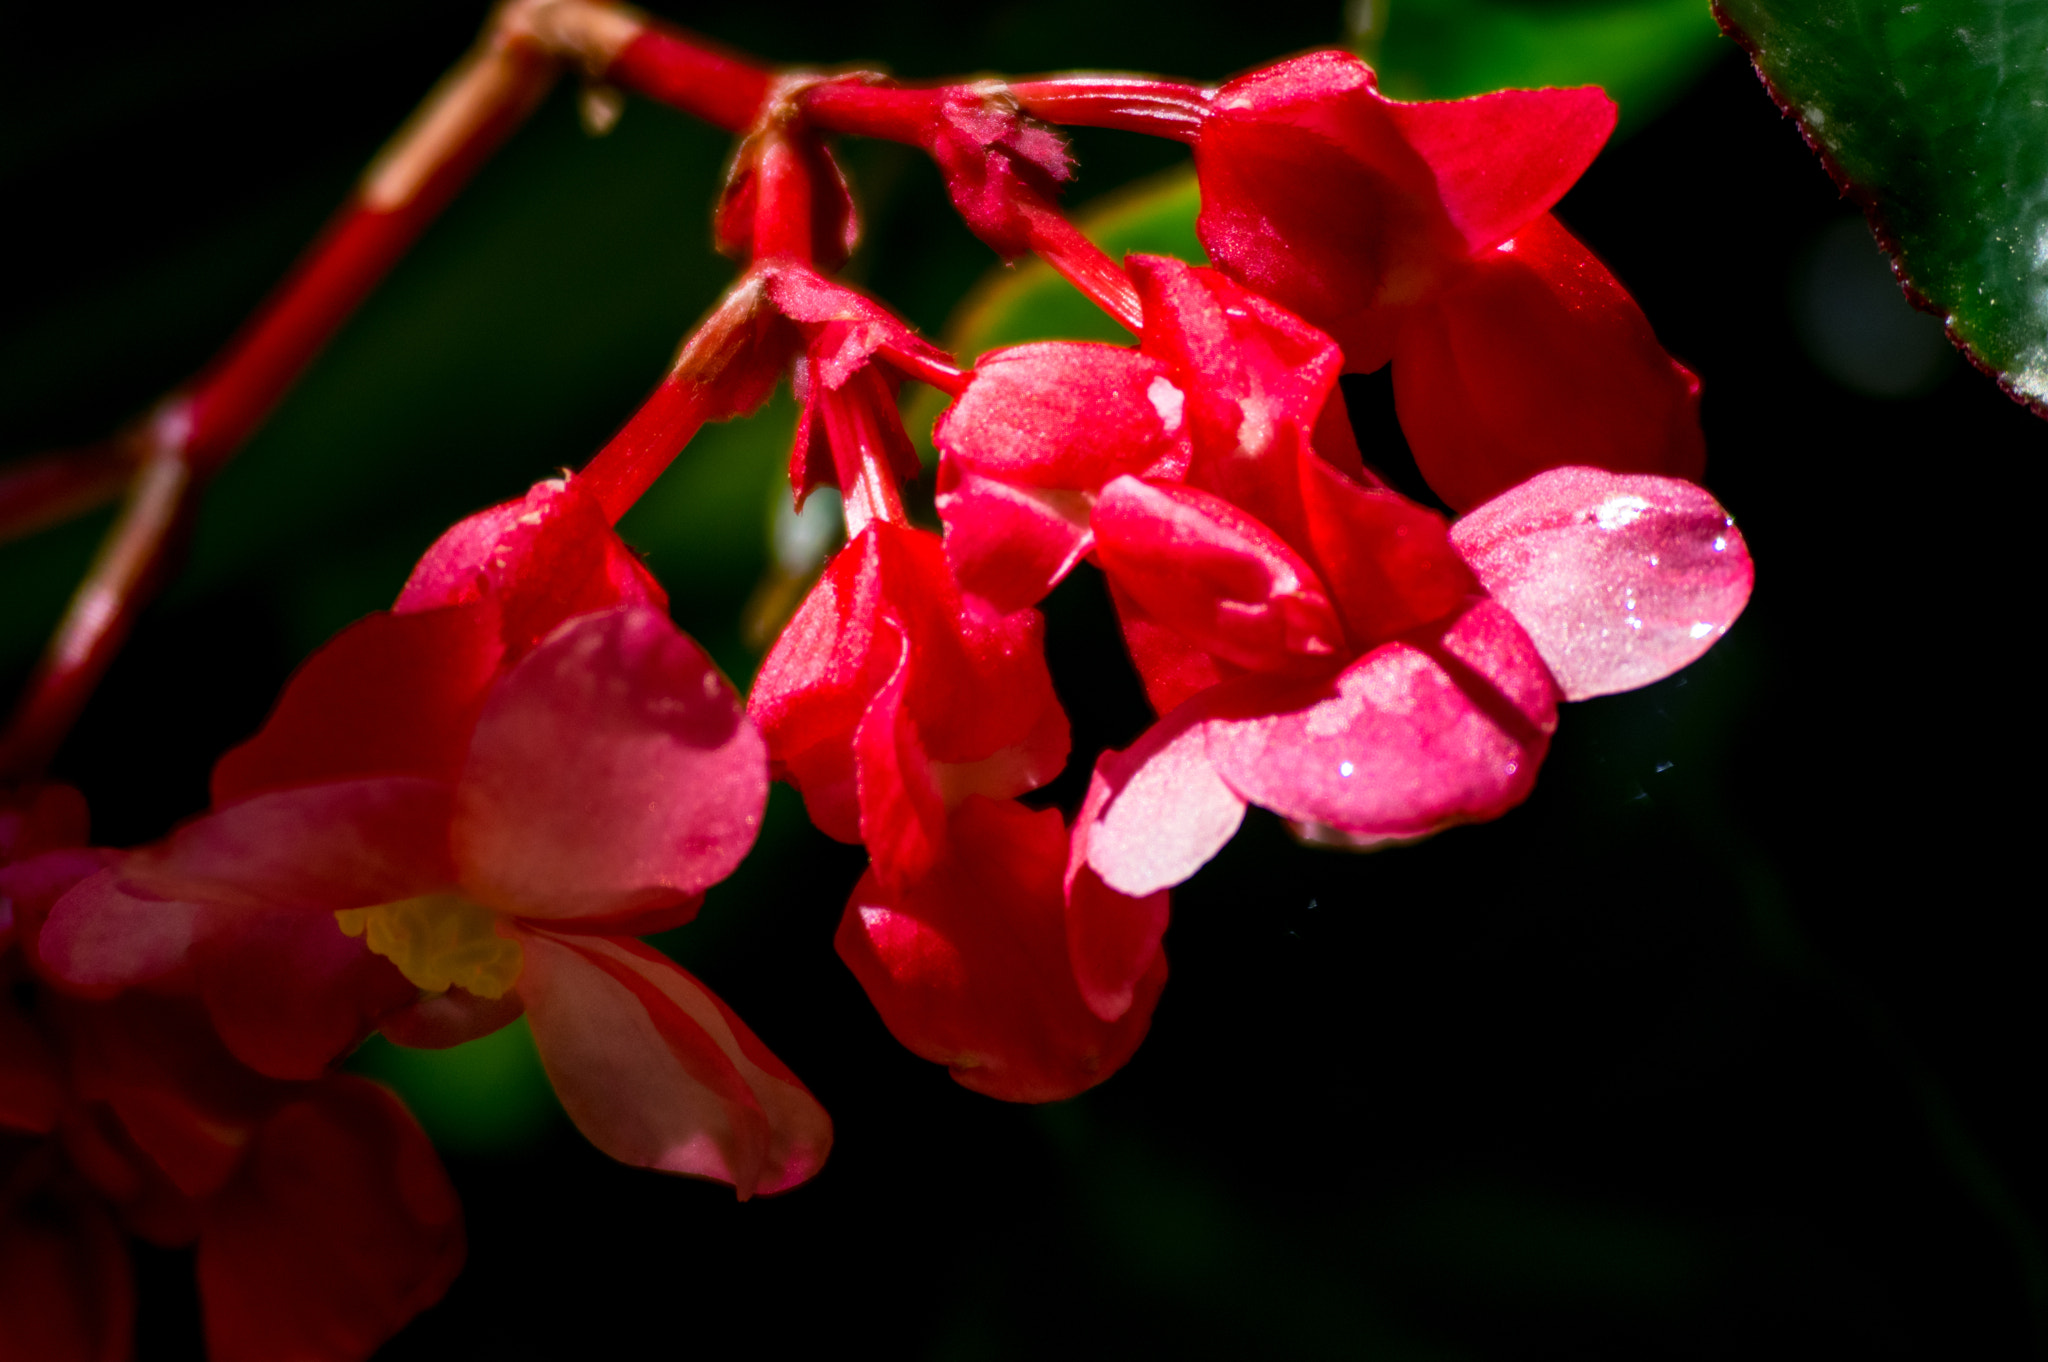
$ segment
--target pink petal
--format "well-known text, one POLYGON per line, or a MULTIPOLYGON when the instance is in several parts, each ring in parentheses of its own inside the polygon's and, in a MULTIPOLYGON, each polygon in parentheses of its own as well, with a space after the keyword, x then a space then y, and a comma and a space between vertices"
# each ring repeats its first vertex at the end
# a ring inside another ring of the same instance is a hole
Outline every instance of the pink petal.
POLYGON ((1492 601, 1479 601, 1458 618, 1380 646, 1351 664, 1326 687, 1253 676, 1220 689, 1209 699, 1208 752, 1224 779, 1244 798, 1289 818, 1375 839, 1415 838, 1454 824, 1493 818, 1527 797, 1555 724, 1555 689, 1534 646, 1507 612, 1492 601))
POLYGON ((1618 108, 1598 86, 1565 89, 1503 90, 1455 101, 1386 104, 1394 123, 1432 171, 1445 210, 1474 254, 1495 247, 1549 210, 1590 166, 1614 128, 1618 108))
POLYGON ((596 1147, 626 1163, 729 1182, 742 1197, 782 1191, 811 1177, 824 1162, 832 1137, 829 1117, 810 1094, 719 1000, 671 962, 635 941, 567 937, 522 931, 527 967, 519 985, 540 1055, 567 1112, 596 1147))
POLYGON ((461 1268, 466 1249, 459 1203, 426 1137, 394 1096, 361 1078, 333 1074, 303 1099, 284 1107, 263 1126, 236 1181, 206 1204, 197 1262, 209 1356, 216 1362, 264 1362, 283 1357, 349 1361, 365 1358, 422 1310, 440 1298, 461 1268))
POLYGON ((212 799, 217 806, 257 792, 298 785, 372 776, 410 775, 453 783, 467 751, 471 727, 503 654, 497 610, 487 602, 474 603, 407 614, 375 614, 347 628, 309 658, 291 679, 260 733, 219 759, 212 776, 212 799))
POLYGON ((443 782, 406 777, 331 782, 256 795, 218 809, 181 827, 164 843, 129 855, 120 866, 121 885, 135 894, 208 903, 320 914, 395 901, 451 886, 457 877, 447 849, 452 790, 443 782))
POLYGON ((1046 342, 993 351, 979 360, 973 381, 937 422, 932 438, 944 454, 967 468, 1018 486, 1091 491, 1120 473, 1145 471, 1163 460, 1185 462, 1184 392, 1174 384, 1164 363, 1131 350, 1099 343, 1046 342))
POLYGON ((1094 547, 1088 519, 1092 499, 1083 492, 1023 486, 991 477, 948 458, 941 463, 936 506, 946 525, 945 546, 947 558, 963 589, 982 597, 1000 611, 1020 610, 1037 604, 1094 547))
POLYGON ((234 907, 209 907, 200 914, 192 953, 199 991, 220 1037, 240 1061, 272 1078, 312 1079, 368 1036, 384 1018, 416 1001, 419 991, 386 959, 369 951, 362 939, 346 936, 330 915, 234 907))
POLYGON ((200 908, 196 903, 145 898, 122 889, 120 868, 115 866, 81 882, 53 905, 37 943, 41 962, 50 975, 66 985, 96 993, 109 993, 170 974, 186 962, 200 908))
POLYGON ((766 752, 732 688, 705 654, 657 610, 631 607, 578 618, 557 631, 503 678, 486 704, 457 795, 452 837, 466 892, 503 911, 544 919, 646 912, 681 902, 728 875, 752 846, 767 795, 766 752))
POLYGON ((1153 484, 1126 476, 1105 487, 1092 514, 1098 556, 1106 573, 1155 620, 1175 630, 1200 649, 1238 665, 1257 670, 1295 670, 1328 666, 1344 646, 1343 628, 1314 569, 1265 525, 1218 496, 1186 486, 1153 484))
MULTIPOLYGON (((1184 705, 1147 730, 1132 747, 1122 752, 1108 751, 1099 757, 1089 792, 1076 821, 1068 884, 1084 862, 1113 890, 1139 898, 1183 882, 1218 852, 1239 829, 1246 802, 1224 782, 1209 758, 1206 733, 1207 709, 1198 701, 1184 705)), ((1077 931, 1070 911, 1070 935, 1077 931)))
POLYGON ((1704 468, 1705 447, 1698 421, 1699 380, 1664 351, 1639 307, 1612 275, 1553 218, 1545 216, 1469 269, 1455 287, 1410 312, 1399 333, 1393 375, 1398 416, 1421 471, 1435 492, 1454 508, 1465 511, 1546 469, 1577 465, 1696 479, 1704 468))
POLYGON ((1534 642, 1569 701, 1634 689, 1675 673, 1709 649, 1741 613, 1752 589, 1754 569, 1743 538, 1723 508, 1704 490, 1689 482, 1646 475, 1619 475, 1588 467, 1548 471, 1502 494, 1458 521, 1451 540, 1490 593, 1513 613, 1534 642))

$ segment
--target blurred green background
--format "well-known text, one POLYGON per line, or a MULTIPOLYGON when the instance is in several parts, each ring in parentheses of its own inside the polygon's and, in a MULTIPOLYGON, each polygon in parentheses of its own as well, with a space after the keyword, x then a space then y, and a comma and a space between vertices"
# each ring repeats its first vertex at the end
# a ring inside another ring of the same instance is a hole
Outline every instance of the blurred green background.
MULTIPOLYGON (((471 1268, 388 1356, 696 1355, 861 1344, 916 1358, 1112 1355, 1445 1358, 1994 1357, 2040 1347, 2048 1284, 2037 1227, 2048 1161, 2033 1098, 2043 1026, 2016 781, 2036 726, 2018 711, 2027 505, 2044 429, 1930 339, 1812 157, 1693 0, 1403 0, 1303 5, 1009 3, 931 9, 890 4, 671 8, 669 16, 776 60, 881 62, 906 77, 1088 66, 1213 77, 1364 32, 1396 95, 1450 97, 1502 84, 1604 82, 1623 103, 1622 133, 1559 211, 1636 292, 1668 346, 1704 376, 1711 485, 1741 520, 1760 565, 1751 612, 1700 665, 1649 690, 1571 707, 1534 799, 1502 821, 1368 858, 1300 850, 1263 814, 1176 898, 1171 981, 1150 1038, 1127 1070, 1077 1101, 1031 1110, 977 1098, 893 1044, 830 947, 862 857, 812 832, 791 792, 778 789, 758 852, 691 926, 660 941, 731 1003, 834 1112, 839 1148, 815 1184, 767 1203, 611 1165, 566 1128, 519 1028, 440 1056, 369 1045, 357 1062, 403 1090, 446 1153, 470 1215, 471 1268)), ((639 101, 607 138, 582 133, 567 88, 547 103, 351 324, 212 493, 188 566, 140 629, 57 763, 92 799, 102 841, 145 841, 201 807, 210 760, 256 727, 291 666, 339 626, 390 601, 413 559, 449 521, 587 457, 629 411, 731 271, 707 244, 723 138, 639 101)), ((367 158, 476 29, 474 3, 200 3, 97 8, 86 44, 76 14, 24 14, 0 100, 0 169, 13 248, 0 325, 0 457, 97 438, 201 363, 289 263, 367 158)), ((622 527, 672 591, 676 616, 743 682, 755 665, 739 620, 761 574, 792 414, 785 395, 753 421, 707 430, 622 527)), ((965 348, 1100 324, 1029 267, 1002 275, 947 209, 936 173, 898 147, 845 148, 869 235, 850 272, 929 332, 965 348)), ((1129 742, 1147 719, 1097 579, 1083 571, 1049 602, 1051 659, 1081 755, 1047 797, 1073 804, 1095 747, 1129 742)), ((1113 247, 1191 248, 1179 146, 1082 131, 1074 194, 1113 247)), ((105 523, 103 515, 0 549, 0 677, 18 685, 105 523)), ((197 1355, 189 1255, 141 1250, 143 1358, 197 1355)), ((1384 378, 1347 383, 1369 459, 1400 462, 1384 378)))

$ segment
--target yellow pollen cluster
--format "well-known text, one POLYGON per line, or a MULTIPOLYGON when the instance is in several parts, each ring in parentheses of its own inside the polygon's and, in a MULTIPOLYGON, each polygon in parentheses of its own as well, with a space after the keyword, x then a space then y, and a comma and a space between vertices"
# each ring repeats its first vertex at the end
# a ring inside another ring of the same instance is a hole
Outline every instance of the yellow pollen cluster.
POLYGON ((341 930, 348 936, 365 936, 370 950, 391 960, 408 980, 426 992, 439 993, 456 986, 485 999, 499 999, 518 980, 524 961, 520 943, 497 932, 497 913, 454 894, 434 894, 334 914, 341 930))

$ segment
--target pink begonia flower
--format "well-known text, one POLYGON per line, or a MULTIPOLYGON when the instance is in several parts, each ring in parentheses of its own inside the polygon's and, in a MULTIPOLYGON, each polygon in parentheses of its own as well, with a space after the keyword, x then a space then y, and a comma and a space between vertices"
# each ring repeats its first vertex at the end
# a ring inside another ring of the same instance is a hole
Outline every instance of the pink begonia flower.
POLYGON ((1233 835, 1249 802, 1275 810, 1310 839, 1360 847, 1421 837, 1458 823, 1494 818, 1527 796, 1555 725, 1557 700, 1634 687, 1679 668, 1713 643, 1746 601, 1752 568, 1731 522, 1703 491, 1676 480, 1571 468, 1545 473, 1475 512, 1461 537, 1436 514, 1369 480, 1343 425, 1329 419, 1341 357, 1327 336, 1216 272, 1155 257, 1128 262, 1146 314, 1140 348, 1037 344, 991 354, 937 428, 947 546, 967 585, 1016 607, 1033 601, 1085 554, 1103 567, 1149 696, 1164 718, 1128 751, 1104 753, 1074 831, 1068 925, 1075 970, 1097 1014, 1114 1018, 1152 958, 1164 921, 1151 896, 1191 875, 1233 835), (1082 874, 1097 874, 1114 897, 1072 895, 1082 874))
POLYGON ((398 1043, 441 1047, 490 1032, 524 1012, 559 1097, 593 1144, 625 1162, 732 1182, 742 1196, 792 1187, 818 1169, 830 1145, 830 1119, 795 1078, 701 983, 632 937, 688 921, 706 888, 731 872, 753 843, 766 797, 766 754, 729 683, 666 615, 665 598, 578 482, 564 479, 456 525, 422 559, 394 609, 351 626, 300 669, 262 732, 217 765, 213 811, 80 885, 55 906, 42 945, 52 971, 76 987, 111 990, 189 971, 221 1035, 239 1058, 274 1077, 310 1078, 377 1027, 398 1043))
POLYGON ((113 856, 86 847, 82 800, 63 787, 46 787, 27 800, 0 799, 0 906, 15 929, 13 946, 0 943, 0 1356, 48 1362, 102 1362, 132 1355, 134 1294, 124 1231, 164 1247, 196 1244, 201 1307, 209 1355, 218 1362, 253 1362, 282 1356, 360 1362, 448 1288, 465 1255, 460 1207, 424 1133, 391 1094, 361 1078, 329 1073, 309 1082, 280 1082, 260 1076, 231 1058, 182 981, 166 979, 108 1000, 69 997, 51 985, 38 950, 43 919, 54 900, 113 856))
POLYGON ((1194 146, 1203 199, 1198 234, 1217 268, 1326 331, 1341 345, 1347 371, 1370 372, 1392 361, 1397 413, 1423 475, 1447 504, 1464 511, 1549 467, 1579 465, 1696 479, 1704 468, 1704 441, 1697 422, 1698 380, 1662 350, 1641 310, 1608 271, 1548 211, 1590 164, 1615 124, 1615 105, 1597 88, 1501 91, 1457 101, 1404 103, 1380 95, 1371 68, 1351 54, 1325 50, 1262 68, 1226 84, 1215 97, 1194 146))

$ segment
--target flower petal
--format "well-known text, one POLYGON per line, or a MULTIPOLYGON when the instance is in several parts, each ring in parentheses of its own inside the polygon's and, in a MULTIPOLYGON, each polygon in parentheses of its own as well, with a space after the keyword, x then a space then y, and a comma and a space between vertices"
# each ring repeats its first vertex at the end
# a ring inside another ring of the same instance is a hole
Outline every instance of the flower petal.
POLYGON ((208 1350, 213 1362, 261 1362, 286 1357, 352 1362, 365 1357, 443 1294, 458 1272, 466 1252, 459 1203, 427 1139, 397 1099, 374 1084, 354 1076, 332 1075, 304 1099, 283 1107, 263 1125, 236 1180, 206 1204, 197 1262, 208 1350))
POLYGON ((466 892, 499 910, 542 919, 648 912, 686 900, 729 874, 753 844, 767 796, 766 751, 735 693, 707 656, 659 611, 629 607, 573 619, 502 678, 486 704, 457 794, 452 837, 466 892))
MULTIPOLYGON (((1076 823, 1068 875, 1070 890, 1077 868, 1085 862, 1110 889, 1140 898, 1185 881, 1220 850, 1239 829, 1246 802, 1224 781, 1207 755, 1207 708, 1198 700, 1187 703, 1147 730, 1128 750, 1103 752, 1076 823)), ((1076 959, 1095 952, 1075 946, 1076 959)), ((1079 932, 1070 910, 1070 938, 1079 932)))
POLYGON ((1105 486, 1092 515, 1099 561, 1117 583, 1154 620, 1175 630, 1197 647, 1234 664, 1257 670, 1326 669, 1344 646, 1343 630, 1316 571, 1264 524, 1218 496, 1187 486, 1153 484, 1126 475, 1105 486))
POLYGON ((414 1002, 419 992, 388 960, 369 951, 362 939, 345 936, 331 915, 210 905, 198 916, 192 953, 199 991, 219 1035, 239 1060, 269 1077, 309 1080, 362 1041, 385 1017, 414 1002))
POLYGON ((933 431, 934 443, 954 462, 1016 486, 1090 491, 1121 473, 1143 472, 1164 460, 1184 462, 1187 437, 1182 394, 1162 361, 1126 348, 1091 342, 1042 342, 993 351, 979 360, 973 381, 940 418, 933 431))
POLYGON ((1424 478, 1450 506, 1465 511, 1546 469, 1575 465, 1698 479, 1706 453, 1697 414, 1699 381, 1665 352, 1637 304, 1599 261, 1552 217, 1544 216, 1470 269, 1461 282, 1428 305, 1412 309, 1399 334, 1392 377, 1399 420, 1424 478))
POLYGON ((65 1098, 65 1071, 31 1019, 18 1009, 13 999, 0 994, 0 1129, 47 1135, 54 1127, 65 1098))
POLYGON ((917 1055, 949 1066, 958 1083, 1003 1100, 1039 1102, 1064 1099, 1100 1082, 1125 1063, 1143 1037, 1167 973, 1163 953, 1155 951, 1118 1020, 1105 1022, 1084 1000, 1069 957, 1061 880, 1069 844, 1057 811, 1034 812, 1012 802, 970 797, 951 815, 946 854, 928 878, 893 891, 871 872, 857 885, 839 927, 835 944, 893 1035, 917 1055))
POLYGON ((390 902, 449 887, 456 879, 447 844, 452 790, 445 783, 408 776, 331 782, 256 795, 222 807, 179 828, 164 843, 130 854, 119 865, 122 886, 131 893, 214 904, 321 913, 390 902))
POLYGON ((672 962, 633 940, 563 937, 525 930, 526 971, 519 985, 539 1053, 566 1111, 595 1146, 625 1163, 729 1182, 741 1196, 779 1192, 806 1180, 820 1168, 832 1144, 830 1118, 798 1081, 713 994, 672 962))
POLYGON ((38 1199, 40 1214, 22 1214, 11 1204, 0 1210, 0 1356, 46 1362, 123 1362, 132 1355, 135 1301, 126 1240, 101 1201, 82 1190, 52 1188, 38 1199))
POLYGON ((116 866, 80 882, 52 907, 36 945, 43 969, 60 983, 93 993, 110 993, 172 973, 186 963, 200 906, 195 903, 139 897, 122 888, 120 869, 116 866))
POLYGON ((1753 585, 1754 567, 1734 521, 1708 493, 1692 483, 1645 475, 1619 475, 1588 468, 1553 469, 1496 497, 1456 523, 1450 538, 1490 594, 1509 609, 1534 641, 1568 701, 1629 690, 1673 674, 1709 649, 1743 610, 1753 585))
POLYGON ((1094 548, 1088 518, 1092 499, 1084 492, 1024 486, 998 479, 949 459, 941 463, 936 503, 945 524, 946 557, 963 589, 980 596, 1001 612, 1033 607, 1094 548))
POLYGON ((1501 90, 1461 100, 1386 103, 1393 123, 1430 168, 1446 212, 1474 254, 1496 247, 1549 210, 1590 166, 1612 132, 1619 108, 1598 86, 1526 90, 1501 90))
POLYGON ((394 608, 400 615, 490 597, 497 600, 508 659, 519 657, 567 619, 589 612, 636 605, 665 610, 668 598, 651 574, 617 535, 595 497, 574 477, 537 482, 524 498, 502 504, 463 520, 442 535, 416 565, 394 608))
POLYGON ((1218 689, 1208 702, 1213 717, 1206 723, 1209 756, 1230 786, 1246 799, 1294 820, 1319 824, 1370 839, 1408 839, 1459 823, 1494 818, 1527 796, 1555 725, 1556 690, 1534 646, 1503 607, 1483 599, 1456 617, 1367 652, 1327 685, 1313 686, 1254 676, 1218 689))
POLYGON ((259 792, 298 785, 373 776, 410 775, 453 783, 468 749, 470 730, 503 654, 497 609, 485 601, 409 614, 375 613, 344 630, 299 667, 259 734, 222 756, 212 775, 212 799, 216 806, 259 792))
POLYGON ((1451 545, 1443 517, 1389 489, 1367 487, 1343 475, 1321 459, 1305 458, 1297 463, 1310 554, 1334 597, 1353 647, 1361 651, 1458 610, 1475 589, 1475 580, 1451 545))

